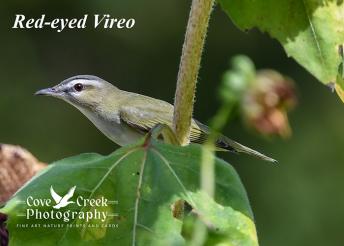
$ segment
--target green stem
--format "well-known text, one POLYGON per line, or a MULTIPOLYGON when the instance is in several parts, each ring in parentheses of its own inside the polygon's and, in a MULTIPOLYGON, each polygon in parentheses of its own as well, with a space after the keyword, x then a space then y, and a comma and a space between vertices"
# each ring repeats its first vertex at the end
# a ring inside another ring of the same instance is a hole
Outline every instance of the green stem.
MULTIPOLYGON (((224 127, 228 120, 233 109, 235 104, 229 102, 222 105, 214 117, 211 122, 212 130, 209 137, 204 145, 201 158, 201 172, 200 176, 201 182, 201 187, 202 191, 206 192, 210 197, 214 197, 215 191, 215 157, 214 153, 215 149, 215 145, 214 143, 220 131, 224 127)), ((207 228, 202 222, 198 220, 195 227, 190 245, 194 246, 199 245, 204 245, 205 241, 207 237, 207 228)))
POLYGON ((214 144, 217 138, 219 133, 223 128, 228 121, 233 108, 234 104, 227 103, 222 106, 214 117, 211 122, 212 130, 207 140, 204 145, 204 148, 202 152, 201 163, 201 188, 211 197, 213 197, 215 192, 215 167, 214 165, 215 161, 215 157, 214 153, 216 149, 215 144, 214 144))
POLYGON ((198 74, 200 67, 200 63, 206 35, 209 21, 213 6, 215 0, 193 0, 190 12, 182 53, 179 69, 175 96, 174 109, 173 128, 180 145, 187 145, 189 142, 190 129, 192 117, 196 85, 198 74))

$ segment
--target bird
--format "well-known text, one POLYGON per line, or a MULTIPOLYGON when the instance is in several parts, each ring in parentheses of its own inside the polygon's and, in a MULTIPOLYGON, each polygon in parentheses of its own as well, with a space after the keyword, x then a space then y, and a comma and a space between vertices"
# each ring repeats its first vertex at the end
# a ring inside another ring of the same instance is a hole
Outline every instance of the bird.
POLYGON ((55 192, 52 186, 50 188, 50 192, 52 197, 54 200, 56 204, 56 205, 53 206, 53 208, 58 209, 65 207, 69 204, 74 203, 74 201, 68 201, 74 194, 74 192, 76 188, 76 186, 74 186, 71 188, 69 190, 66 195, 62 197, 55 192))
MULTIPOLYGON (((139 94, 122 90, 103 79, 92 75, 78 75, 66 79, 55 86, 37 91, 35 95, 49 96, 60 99, 70 104, 79 110, 83 114, 107 137, 114 142, 121 146, 134 143, 140 139, 158 124, 167 125, 172 127, 174 106, 165 101, 139 94)), ((223 135, 219 135, 215 142, 216 150, 248 154, 269 162, 276 162, 275 160, 261 153, 243 145, 223 135)), ((190 143, 203 144, 208 138, 211 131, 209 127, 201 123, 195 119, 192 119, 190 133, 190 143)))

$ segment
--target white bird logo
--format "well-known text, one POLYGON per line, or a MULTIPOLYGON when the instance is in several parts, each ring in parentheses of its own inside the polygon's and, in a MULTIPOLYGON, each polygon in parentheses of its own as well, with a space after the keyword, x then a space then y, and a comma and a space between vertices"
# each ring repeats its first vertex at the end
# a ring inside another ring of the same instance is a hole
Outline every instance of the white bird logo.
POLYGON ((65 207, 69 204, 74 203, 73 201, 68 201, 74 194, 74 192, 76 188, 76 186, 73 187, 69 189, 68 193, 64 196, 62 197, 55 192, 52 186, 50 188, 50 192, 52 197, 56 203, 56 205, 52 208, 59 209, 65 207))

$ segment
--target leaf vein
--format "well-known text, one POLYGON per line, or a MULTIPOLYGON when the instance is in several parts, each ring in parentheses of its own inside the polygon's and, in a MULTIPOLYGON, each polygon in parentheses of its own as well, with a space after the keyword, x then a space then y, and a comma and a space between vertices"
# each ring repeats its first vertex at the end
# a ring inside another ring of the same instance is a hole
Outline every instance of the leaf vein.
MULTIPOLYGON (((122 160, 126 158, 132 153, 138 149, 136 148, 134 148, 126 153, 113 164, 104 175, 103 177, 98 183, 92 190, 90 195, 89 195, 88 199, 92 198, 92 197, 96 191, 102 184, 106 178, 111 172, 122 160)), ((70 227, 67 227, 58 244, 62 242, 66 235, 69 230, 70 227)), ((77 219, 74 219, 71 224, 73 224, 76 220, 77 219)), ((79 210, 82 211, 83 211, 85 207, 84 207, 79 210)))
POLYGON ((138 225, 137 220, 138 222, 138 213, 140 197, 140 192, 142 184, 143 179, 143 175, 146 161, 147 157, 147 151, 145 151, 144 154, 142 161, 140 172, 139 180, 137 188, 137 196, 135 202, 134 218, 133 227, 132 246, 135 246, 136 240, 136 228, 138 225))
POLYGON ((152 233, 155 234, 155 232, 153 230, 146 226, 142 224, 138 223, 137 222, 137 226, 138 226, 146 230, 147 231, 152 233))
POLYGON ((318 50, 320 59, 323 66, 325 66, 325 59, 323 55, 316 31, 316 30, 312 22, 307 6, 305 2, 305 0, 302 0, 304 7, 307 18, 308 21, 311 29, 311 32, 313 36, 317 49, 318 50))
POLYGON ((193 207, 195 207, 195 203, 194 203, 192 198, 190 197, 186 188, 177 175, 174 171, 169 162, 160 152, 155 149, 152 149, 152 150, 163 162, 168 168, 172 174, 176 179, 179 184, 187 197, 188 197, 190 202, 193 207))

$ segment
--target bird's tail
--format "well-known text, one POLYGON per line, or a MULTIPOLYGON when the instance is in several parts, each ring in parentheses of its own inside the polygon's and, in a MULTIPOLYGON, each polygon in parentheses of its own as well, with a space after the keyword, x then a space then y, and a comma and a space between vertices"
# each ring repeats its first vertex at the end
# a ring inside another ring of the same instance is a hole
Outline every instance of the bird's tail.
POLYGON ((251 155, 262 160, 276 163, 277 162, 276 160, 265 155, 259 152, 234 141, 224 136, 221 136, 216 142, 217 147, 221 149, 220 150, 230 151, 232 152, 243 153, 251 155))

